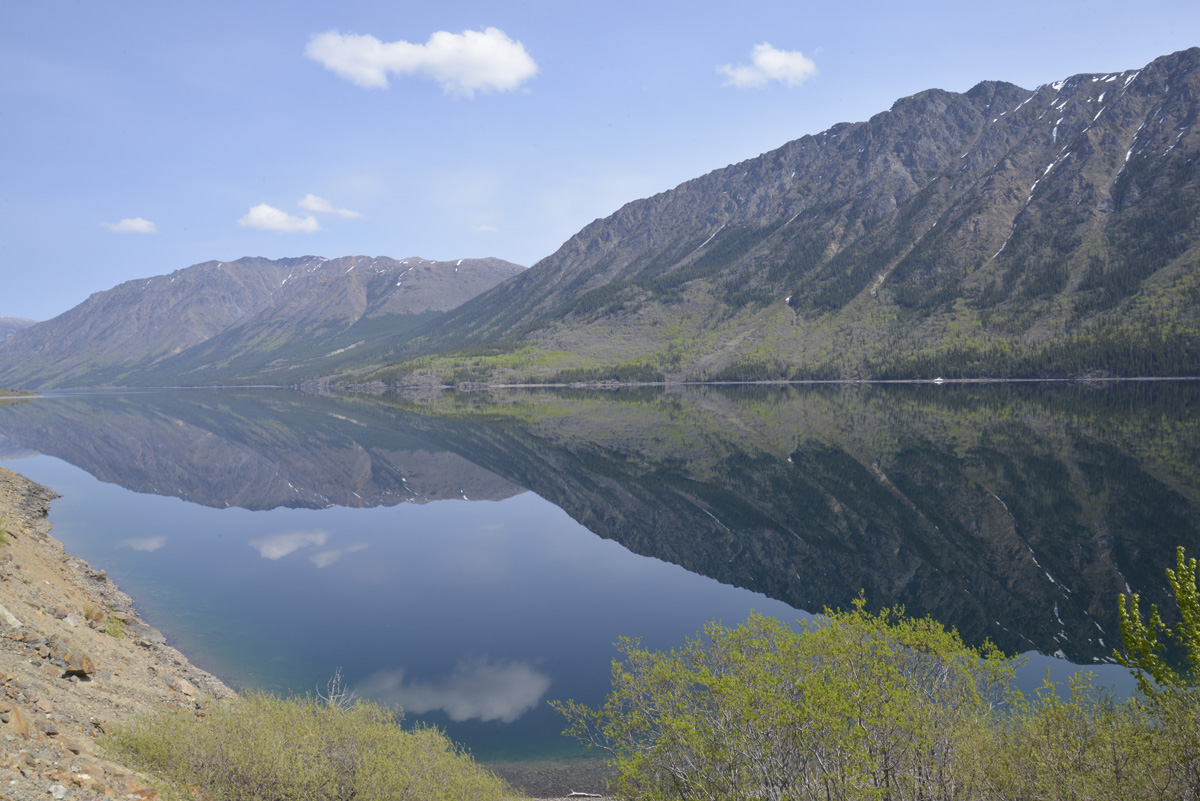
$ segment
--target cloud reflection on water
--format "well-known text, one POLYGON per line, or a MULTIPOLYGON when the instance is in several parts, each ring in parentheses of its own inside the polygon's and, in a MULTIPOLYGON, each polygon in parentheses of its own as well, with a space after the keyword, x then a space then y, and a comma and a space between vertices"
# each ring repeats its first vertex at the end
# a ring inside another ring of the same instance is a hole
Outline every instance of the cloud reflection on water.
POLYGON ((317 530, 311 531, 295 531, 259 537, 250 540, 248 544, 259 552, 262 557, 272 560, 278 560, 302 548, 312 546, 321 547, 325 545, 329 537, 328 532, 317 530))
POLYGON ((135 551, 148 552, 153 552, 167 545, 168 537, 164 536, 155 536, 157 537, 135 538, 130 538, 124 539, 117 543, 117 547, 126 547, 135 551))
POLYGON ((451 675, 428 681, 406 680, 404 669, 378 671, 370 676, 355 689, 360 695, 398 706, 409 713, 420 714, 442 709, 452 721, 459 722, 477 718, 483 721, 499 720, 510 724, 537 705, 550 687, 550 678, 522 662, 491 662, 485 659, 459 662, 451 675))
POLYGON ((310 561, 319 568, 323 568, 335 563, 345 554, 358 552, 367 548, 369 544, 359 543, 340 549, 332 549, 319 552, 309 557, 310 561))

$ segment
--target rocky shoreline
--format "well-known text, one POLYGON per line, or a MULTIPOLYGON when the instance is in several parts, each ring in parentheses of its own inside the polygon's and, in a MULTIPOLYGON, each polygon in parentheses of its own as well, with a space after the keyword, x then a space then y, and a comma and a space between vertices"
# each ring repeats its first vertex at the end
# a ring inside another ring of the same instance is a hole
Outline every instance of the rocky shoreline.
MULTIPOLYGON (((43 801, 48 798, 78 801, 155 801, 158 797, 149 777, 100 755, 95 740, 115 725, 139 713, 175 706, 194 710, 200 716, 213 701, 234 696, 234 692, 217 678, 193 665, 156 630, 140 618, 131 599, 100 570, 65 552, 63 545, 51 535, 50 504, 58 495, 52 490, 0 466, 0 799, 7 801, 43 801)), ((519 790, 541 799, 564 798, 568 788, 578 791, 601 789, 610 773, 601 760, 583 759, 566 761, 485 764, 519 790)))
POLYGON ((0 466, 0 777, 0 797, 14 801, 126 799, 148 801, 158 797, 145 778, 123 765, 103 758, 96 749, 96 737, 139 712, 180 705, 202 715, 206 705, 234 693, 215 677, 195 667, 156 630, 140 619, 130 598, 99 570, 65 552, 61 543, 50 535, 49 507, 55 492, 0 466))

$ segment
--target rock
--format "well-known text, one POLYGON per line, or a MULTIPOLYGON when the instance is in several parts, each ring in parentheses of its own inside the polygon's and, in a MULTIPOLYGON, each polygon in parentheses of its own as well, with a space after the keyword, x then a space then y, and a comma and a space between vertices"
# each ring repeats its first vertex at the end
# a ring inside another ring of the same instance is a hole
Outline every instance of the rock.
POLYGON ((73 643, 67 640, 57 639, 52 642, 52 655, 64 669, 63 677, 77 676, 82 677, 88 677, 95 673, 97 668, 94 660, 86 653, 81 650, 73 643))
POLYGON ((179 678, 170 684, 171 689, 187 697, 192 697, 195 693, 195 687, 189 682, 183 678, 179 678))
POLYGON ((23 626, 22 622, 13 615, 7 608, 0 604, 0 622, 13 629, 19 629, 23 626))
POLYGON ((30 739, 30 731, 28 722, 19 708, 14 708, 10 711, 8 722, 14 733, 25 739, 30 739))
POLYGON ((127 623, 127 636, 131 637, 136 643, 145 647, 149 647, 153 645, 162 645, 166 644, 166 640, 163 634, 155 628, 140 622, 127 623))
POLYGON ((64 676, 86 678, 96 673, 96 665, 94 661, 88 654, 77 650, 68 652, 64 657, 65 669, 64 676))
POLYGON ((49 737, 57 736, 60 732, 60 729, 54 721, 46 720, 40 720, 35 723, 35 728, 49 737))
POLYGON ((51 796, 56 799, 64 799, 67 793, 67 788, 60 784, 55 784, 50 787, 48 791, 51 796))

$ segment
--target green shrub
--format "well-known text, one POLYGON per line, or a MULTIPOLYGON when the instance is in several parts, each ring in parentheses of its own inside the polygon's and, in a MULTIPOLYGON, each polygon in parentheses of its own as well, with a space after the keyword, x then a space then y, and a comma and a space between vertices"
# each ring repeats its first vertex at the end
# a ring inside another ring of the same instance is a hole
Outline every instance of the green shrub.
POLYGON ((1164 789, 1181 787, 1169 779, 1165 756, 1172 746, 1145 705, 1134 699, 1117 699, 1110 690, 1094 687, 1092 673, 1077 674, 1066 689, 1047 683, 1031 697, 1013 693, 1010 713, 992 720, 990 745, 981 753, 981 771, 987 799, 1040 799, 1092 801, 1134 801, 1185 797, 1164 789))
POLYGON ((476 765, 470 757, 434 728, 400 728, 400 713, 365 701, 346 703, 311 697, 281 698, 267 694, 252 693, 215 705, 201 718, 188 709, 176 709, 134 719, 104 739, 102 746, 109 756, 159 777, 169 797, 202 797, 208 801, 275 800, 318 801, 387 799, 391 801, 513 797, 505 784, 476 765))
POLYGON ((571 702, 555 705, 571 721, 568 733, 611 753, 618 775, 616 793, 626 799, 941 798, 975 797, 980 751, 987 742, 986 724, 1013 673, 1013 663, 991 648, 973 650, 935 621, 902 618, 899 609, 870 615, 858 604, 853 612, 827 612, 824 620, 795 628, 756 614, 736 630, 710 624, 703 637, 671 653, 650 652, 629 639, 618 643, 625 660, 613 665, 613 693, 597 711, 571 702))

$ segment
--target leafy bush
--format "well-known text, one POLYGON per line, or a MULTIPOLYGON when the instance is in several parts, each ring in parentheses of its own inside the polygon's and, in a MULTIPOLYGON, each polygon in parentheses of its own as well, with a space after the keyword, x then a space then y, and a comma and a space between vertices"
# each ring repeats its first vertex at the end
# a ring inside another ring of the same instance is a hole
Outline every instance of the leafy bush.
POLYGON ((348 703, 308 697, 281 698, 263 693, 252 693, 212 706, 203 717, 183 708, 137 718, 106 737, 102 745, 109 756, 158 776, 170 798, 202 797, 208 801, 301 801, 318 801, 387 799, 391 801, 513 797, 502 781, 483 770, 438 730, 422 727, 403 729, 398 725, 402 716, 389 708, 362 701, 348 703))
POLYGON ((1165 756, 1171 748, 1147 707, 1133 699, 1116 699, 1109 690, 1095 687, 1091 673, 1075 675, 1066 689, 1047 682, 1032 697, 1013 692, 1010 713, 995 718, 990 725, 990 745, 981 752, 982 799, 1042 799, 1090 801, 1133 801, 1184 797, 1164 789, 1182 789, 1167 776, 1165 756))
POLYGON ((618 643, 624 659, 613 664, 613 691, 599 710, 570 702, 555 705, 570 721, 568 733, 609 752, 617 772, 615 792, 625 799, 832 799, 1006 801, 1013 799, 1124 801, 1200 798, 1200 694, 1187 687, 1169 687, 1150 698, 1119 699, 1094 685, 1090 673, 1077 676, 1066 689, 1048 683, 1029 697, 1010 687, 1015 663, 989 647, 972 650, 934 621, 905 619, 898 609, 869 615, 860 601, 852 612, 827 612, 824 619, 795 627, 756 615, 734 630, 711 624, 702 637, 671 653, 650 652, 631 639, 618 643))
POLYGON ((611 753, 618 772, 616 792, 626 799, 707 798, 971 798, 988 714, 1000 702, 1014 666, 993 649, 973 650, 935 621, 904 619, 898 610, 869 615, 859 602, 853 612, 827 612, 825 620, 795 628, 756 614, 736 630, 710 624, 703 637, 672 653, 649 652, 630 639, 618 643, 625 660, 613 664, 613 692, 598 711, 570 702, 556 705, 571 723, 568 733, 611 753))

